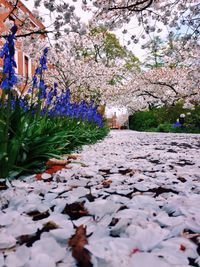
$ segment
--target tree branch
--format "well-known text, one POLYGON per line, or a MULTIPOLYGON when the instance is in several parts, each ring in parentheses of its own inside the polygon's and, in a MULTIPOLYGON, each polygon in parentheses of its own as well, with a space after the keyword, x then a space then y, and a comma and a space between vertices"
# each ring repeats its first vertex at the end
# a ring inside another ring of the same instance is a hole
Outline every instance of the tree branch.
POLYGON ((160 85, 168 87, 177 95, 178 93, 173 86, 164 82, 158 82, 160 81, 154 82, 153 82, 149 80, 146 80, 152 84, 156 85, 160 85))
MULTIPOLYGON (((52 31, 48 31, 43 29, 43 30, 32 31, 32 32, 21 34, 16 35, 16 38, 25 37, 32 36, 30 35, 37 34, 45 34, 54 32, 52 31)), ((7 35, 0 35, 0 38, 4 37, 2 38, 6 38, 9 36, 7 35)))
POLYGON ((116 10, 124 10, 126 9, 130 11, 140 12, 146 9, 151 6, 154 0, 142 0, 140 1, 136 1, 136 3, 125 6, 116 6, 108 8, 109 11, 116 10))
POLYGON ((154 95, 148 91, 144 90, 143 92, 137 95, 138 96, 143 96, 147 95, 152 97, 156 99, 159 99, 160 101, 160 97, 154 95))

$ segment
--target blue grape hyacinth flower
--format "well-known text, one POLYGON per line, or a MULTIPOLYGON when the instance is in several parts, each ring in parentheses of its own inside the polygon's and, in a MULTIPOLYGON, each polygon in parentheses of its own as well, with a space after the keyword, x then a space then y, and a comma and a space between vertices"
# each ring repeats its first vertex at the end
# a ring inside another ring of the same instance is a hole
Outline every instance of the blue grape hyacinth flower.
POLYGON ((3 47, 0 53, 0 57, 3 58, 3 73, 5 77, 4 78, 1 84, 1 88, 4 90, 9 90, 13 88, 13 86, 18 82, 17 77, 15 72, 15 68, 17 67, 14 57, 15 53, 15 35, 17 31, 17 27, 15 24, 11 29, 11 34, 8 35, 7 38, 6 42, 3 47))

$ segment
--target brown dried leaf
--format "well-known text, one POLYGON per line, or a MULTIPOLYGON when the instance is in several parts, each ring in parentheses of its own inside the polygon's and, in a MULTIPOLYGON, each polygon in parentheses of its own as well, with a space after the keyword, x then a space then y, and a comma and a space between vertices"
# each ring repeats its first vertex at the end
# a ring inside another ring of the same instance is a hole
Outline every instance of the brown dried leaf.
POLYGON ((0 192, 1 190, 5 190, 9 187, 6 185, 6 181, 2 181, 1 183, 0 181, 0 192))
POLYGON ((81 155, 77 154, 66 154, 63 156, 67 156, 68 160, 72 159, 75 160, 76 160, 76 159, 81 157, 81 155))
POLYGON ((183 177, 178 177, 177 179, 183 183, 185 183, 187 180, 183 177))
POLYGON ((119 173, 123 175, 125 175, 132 172, 133 170, 129 168, 121 168, 120 170, 119 168, 119 173))
POLYGON ((141 171, 140 169, 133 169, 127 174, 131 177, 137 173, 137 174, 142 172, 141 171))
POLYGON ((190 239, 198 237, 200 237, 200 233, 194 233, 184 232, 180 235, 183 236, 185 238, 190 239))
POLYGON ((104 188, 109 188, 111 183, 112 183, 112 180, 109 180, 107 179, 103 181, 102 184, 104 188))
POLYGON ((44 224, 42 230, 43 232, 47 232, 51 230, 57 229, 60 227, 53 221, 48 221, 48 222, 44 224))
POLYGON ((8 251, 8 253, 12 252, 16 252, 16 245, 12 246, 14 247, 6 248, 1 248, 0 250, 0 254, 3 253, 7 253, 8 251))
POLYGON ((62 214, 66 214, 69 215, 72 220, 75 220, 81 218, 79 217, 87 216, 88 214, 88 212, 86 208, 85 210, 84 204, 80 202, 75 202, 71 204, 66 204, 66 205, 63 211, 62 210, 62 214))
POLYGON ((75 235, 72 236, 69 241, 68 244, 72 249, 72 253, 73 257, 77 260, 78 264, 79 267, 91 267, 93 266, 90 260, 91 260, 90 255, 87 249, 84 248, 85 245, 88 244, 87 238, 86 235, 86 227, 85 227, 82 225, 80 225, 76 230, 76 231, 75 235))
POLYGON ((37 232, 31 235, 22 235, 18 237, 17 238, 19 244, 21 245, 26 244, 27 247, 31 247, 33 244, 35 242, 39 240, 40 240, 41 234, 44 232, 50 232, 48 231, 53 230, 59 228, 59 227, 56 223, 52 221, 49 221, 43 225, 42 229, 38 229, 37 232))
POLYGON ((50 214, 48 210, 44 212, 40 212, 37 210, 33 210, 35 211, 28 212, 27 215, 31 216, 33 221, 36 221, 41 220, 50 216, 50 214))
POLYGON ((90 166, 83 163, 81 163, 81 167, 87 167, 90 166))
POLYGON ((110 168, 103 168, 98 170, 100 171, 98 172, 102 172, 106 174, 110 174, 110 170, 111 172, 110 168))

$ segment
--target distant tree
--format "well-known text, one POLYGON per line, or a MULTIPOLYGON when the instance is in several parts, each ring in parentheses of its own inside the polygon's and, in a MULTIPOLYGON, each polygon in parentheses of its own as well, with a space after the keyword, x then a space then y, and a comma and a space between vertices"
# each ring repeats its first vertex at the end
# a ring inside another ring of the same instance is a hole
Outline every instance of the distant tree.
POLYGON ((135 110, 150 109, 153 107, 165 105, 165 106, 172 105, 181 100, 188 106, 195 105, 199 102, 200 88, 199 90, 200 80, 200 66, 199 62, 200 54, 200 49, 199 44, 191 40, 184 45, 181 38, 175 40, 171 40, 162 45, 162 49, 163 53, 161 66, 152 68, 153 65, 140 71, 134 73, 133 77, 128 80, 122 87, 116 90, 116 95, 111 96, 111 101, 127 107, 132 111, 135 110))
POLYGON ((147 45, 143 45, 147 48, 148 47, 147 51, 147 55, 145 58, 144 62, 144 66, 147 68, 158 68, 164 65, 164 59, 163 43, 164 43, 161 39, 161 38, 157 36, 150 41, 145 44, 147 45))

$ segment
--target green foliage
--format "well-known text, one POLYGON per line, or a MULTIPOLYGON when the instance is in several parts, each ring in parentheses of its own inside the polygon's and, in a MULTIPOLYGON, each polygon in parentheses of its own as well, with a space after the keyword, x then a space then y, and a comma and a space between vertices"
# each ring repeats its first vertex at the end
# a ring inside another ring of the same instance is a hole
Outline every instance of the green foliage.
POLYGON ((145 64, 146 69, 147 68, 153 69, 155 68, 159 68, 163 66, 164 65, 163 58, 164 54, 163 49, 163 41, 159 38, 161 37, 155 36, 153 40, 151 42, 149 50, 149 53, 145 61, 145 62, 149 62, 145 64))
POLYGON ((129 71, 134 68, 140 69, 140 62, 138 58, 130 51, 126 48, 121 45, 115 34, 114 34, 110 32, 104 27, 95 27, 90 30, 91 37, 92 36, 97 36, 101 34, 102 34, 102 40, 101 44, 97 45, 97 44, 94 45, 95 49, 94 54, 96 54, 97 59, 97 55, 101 60, 102 58, 106 59, 106 64, 108 65, 115 64, 116 59, 123 59, 124 63, 124 70, 129 71))
POLYGON ((173 132, 173 129, 172 124, 166 123, 162 123, 164 124, 159 124, 157 128, 156 127, 155 131, 162 132, 173 132))
POLYGON ((161 124, 167 122, 172 124, 172 123, 176 122, 177 119, 181 113, 185 113, 189 111, 189 110, 183 108, 183 102, 179 101, 181 102, 176 103, 176 105, 170 106, 164 106, 153 110, 155 116, 156 116, 158 123, 161 124))
POLYGON ((4 63, 3 69, 5 76, 0 85, 2 89, 0 97, 0 178, 14 178, 23 173, 34 172, 44 167, 46 161, 52 157, 60 157, 63 153, 72 151, 76 148, 89 143, 93 143, 102 138, 106 135, 108 131, 102 121, 102 117, 97 111, 97 107, 94 107, 93 103, 89 104, 83 101, 79 103, 72 103, 70 97, 70 90, 68 89, 57 95, 57 86, 56 82, 49 92, 46 91, 47 87, 43 78, 43 71, 47 69, 47 62, 46 58, 49 48, 45 48, 39 61, 39 65, 36 69, 33 79, 32 93, 29 103, 26 97, 19 97, 15 95, 13 87, 17 82, 14 69, 16 66, 14 59, 14 40, 17 27, 13 25, 12 32, 2 50, 1 55, 3 55, 4 63), (52 101, 56 95, 56 101, 52 101))
POLYGON ((131 51, 127 51, 126 54, 125 62, 124 67, 125 70, 130 71, 135 68, 135 69, 140 70, 140 63, 139 58, 134 55, 131 51))
POLYGON ((90 34, 93 36, 97 36, 101 33, 103 33, 107 32, 107 29, 103 26, 98 26, 100 27, 95 27, 90 30, 90 34))
POLYGON ((189 114, 186 116, 185 125, 188 127, 196 128, 200 128, 200 105, 198 106, 196 106, 195 109, 189 111, 189 114))
POLYGON ((117 85, 119 83, 123 84, 122 83, 122 81, 124 77, 121 75, 116 75, 112 77, 108 82, 109 85, 117 85))
POLYGON ((129 117, 129 128, 133 130, 144 131, 147 129, 155 127, 159 126, 158 125, 158 123, 153 111, 140 111, 133 114, 133 115, 129 117))
POLYGON ((107 32, 105 36, 104 43, 104 48, 107 56, 110 60, 119 57, 117 58, 122 58, 126 56, 126 52, 125 48, 120 45, 119 41, 115 35, 115 34, 108 32, 107 32))
POLYGON ((61 123, 60 127, 64 129, 67 133, 67 141, 68 141, 62 152, 69 153, 73 151, 78 148, 81 148, 83 145, 96 143, 97 141, 102 139, 108 134, 109 130, 107 126, 100 128, 96 125, 85 121, 81 121, 77 119, 72 119, 66 118, 61 121, 61 123))
POLYGON ((106 55, 109 59, 122 58, 126 56, 126 49, 123 47, 121 45, 115 34, 114 34, 110 32, 104 27, 98 27, 91 29, 91 32, 90 32, 92 36, 98 36, 98 35, 103 33, 104 37, 103 40, 103 48, 102 50, 106 55))
POLYGON ((172 106, 162 107, 147 111, 141 111, 137 112, 130 116, 129 121, 129 126, 131 130, 146 131, 169 132, 186 133, 200 133, 200 105, 198 105, 192 110, 187 109, 183 108, 183 102, 179 101, 176 105, 172 106), (173 127, 173 125, 177 120, 183 112, 186 116, 184 120, 184 127, 173 127))
MULTIPOLYGON (((47 160, 52 157, 59 158, 65 153, 69 153, 85 144, 94 143, 106 136, 108 132, 108 127, 99 128, 97 125, 87 122, 80 121, 76 119, 66 118, 50 118, 47 116, 40 116, 36 118, 36 115, 32 116, 31 112, 24 112, 17 104, 11 113, 8 128, 8 133, 9 139, 7 143, 7 148, 1 141, 0 146, 0 177, 7 177, 12 178, 24 173, 36 172, 44 167, 47 160)), ((0 123, 0 140, 2 140, 7 126, 5 119, 6 119, 6 109, 1 108, 0 123)))

